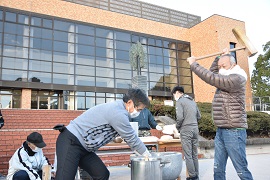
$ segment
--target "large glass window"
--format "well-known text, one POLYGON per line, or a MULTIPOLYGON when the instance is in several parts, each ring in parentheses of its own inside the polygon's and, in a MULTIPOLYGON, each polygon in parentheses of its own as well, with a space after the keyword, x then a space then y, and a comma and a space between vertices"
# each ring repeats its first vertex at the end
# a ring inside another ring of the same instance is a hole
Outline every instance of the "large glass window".
POLYGON ((28 79, 30 79, 27 81, 31 82, 35 82, 48 83, 52 83, 51 79, 51 75, 50 73, 34 72, 29 71, 29 75, 28 79))
POLYGON ((90 35, 94 36, 95 34, 95 28, 87 25, 77 24, 76 25, 76 33, 81 34, 90 35))
MULTIPOLYGON (((130 88, 132 78, 137 75, 138 71, 131 67, 130 62, 129 50, 132 44, 139 42, 143 45, 146 55, 145 67, 141 69, 139 73, 147 77, 147 86, 149 90, 158 91, 169 91, 173 86, 180 85, 184 85, 192 91, 192 75, 189 64, 186 62, 186 58, 190 56, 190 44, 186 42, 169 39, 131 32, 124 31, 103 27, 97 27, 86 23, 74 22, 56 18, 34 14, 29 15, 22 12, 17 12, 5 11, 0 10, 0 47, 3 48, 0 52, 2 69, 2 80, 43 83, 43 87, 52 88, 51 84, 69 85, 70 89, 83 89, 87 87, 98 87, 107 88, 108 92, 111 88, 120 89, 126 89, 130 88)), ((87 103, 87 98, 92 100, 92 97, 76 97, 73 91, 68 91, 67 98, 61 97, 73 105, 63 105, 63 108, 69 109, 76 108, 82 109, 90 107, 92 103, 87 103), (84 102, 82 106, 80 102, 84 102)), ((51 97, 43 100, 49 102, 46 106, 52 108, 57 107, 55 102, 58 97, 51 97)), ((106 97, 100 97, 92 102, 96 104, 103 102, 107 102, 106 97)), ((40 103, 35 106, 44 107, 40 103)), ((163 94, 159 92, 156 94, 163 94)))
POLYGON ((4 19, 3 18, 3 12, 4 11, 0 10, 0 20, 4 19))
POLYGON ((41 61, 30 60, 29 63, 29 70, 36 71, 51 72, 52 67, 52 63, 51 62, 41 61))
POLYGON ((16 108, 20 108, 21 100, 21 90, 11 89, 0 89, 0 108, 3 109, 16 108))
POLYGON ((95 77, 84 76, 80 76, 79 75, 75 76, 76 80, 75 81, 75 85, 84 86, 95 86, 95 77))
POLYGON ((2 66, 3 68, 12 69, 20 69, 27 70, 28 68, 28 60, 26 59, 15 58, 3 57, 2 66))

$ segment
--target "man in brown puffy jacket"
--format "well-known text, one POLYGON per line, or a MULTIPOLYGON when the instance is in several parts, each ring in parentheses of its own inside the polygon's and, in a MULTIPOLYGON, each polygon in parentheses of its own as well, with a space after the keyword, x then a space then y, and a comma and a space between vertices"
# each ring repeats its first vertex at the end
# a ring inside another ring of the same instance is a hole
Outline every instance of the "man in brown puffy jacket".
POLYGON ((248 169, 248 165, 246 157, 246 141, 247 117, 245 107, 245 89, 247 78, 246 72, 237 65, 234 57, 230 55, 228 49, 224 49, 223 53, 220 57, 216 57, 209 70, 206 69, 198 64, 195 57, 191 57, 187 59, 193 72, 205 82, 217 88, 212 104, 214 124, 218 127, 215 138, 214 174, 214 180, 226 180, 226 166, 228 157, 230 157, 236 171, 241 180, 253 180, 252 174, 248 169))

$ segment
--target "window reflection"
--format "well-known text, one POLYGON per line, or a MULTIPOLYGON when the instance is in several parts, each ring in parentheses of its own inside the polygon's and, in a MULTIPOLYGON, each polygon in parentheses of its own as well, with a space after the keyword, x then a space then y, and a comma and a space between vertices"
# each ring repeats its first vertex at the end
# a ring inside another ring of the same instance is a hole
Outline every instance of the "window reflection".
POLYGON ((113 31, 111 30, 99 28, 96 28, 96 36, 110 39, 113 39, 113 31))
POLYGON ((4 11, 0 10, 0 20, 4 19, 3 18, 3 12, 4 11))
POLYGON ((20 108, 21 100, 21 90, 7 89, 0 89, 0 108, 3 109, 16 108, 20 108))
POLYGON ((74 75, 60 74, 54 74, 53 77, 53 83, 58 84, 74 85, 74 75))
POLYGON ((27 80, 27 71, 13 70, 3 69, 2 72, 2 80, 17 81, 22 81, 26 82, 27 80))
POLYGON ((132 87, 131 85, 131 81, 129 80, 120 79, 116 79, 116 88, 119 88, 128 89, 132 87))
POLYGON ((101 78, 97 77, 96 80, 96 86, 99 87, 106 87, 113 88, 114 86, 114 79, 112 78, 101 78))
MULTIPOLYGON (((95 64, 95 57, 93 56, 81 55, 77 54, 76 57, 76 64, 86 65, 90 65, 94 66, 95 64)), ((71 61, 70 63, 72 63, 71 61)))
POLYGON ((76 80, 75 78, 75 85, 86 86, 95 86, 95 77, 83 76, 75 76, 76 80))
POLYGON ((76 65, 75 68, 76 74, 79 75, 94 76, 95 76, 95 67, 88 66, 76 65))
POLYGON ((98 57, 96 59, 96 66, 108 67, 113 68, 114 66, 114 60, 110 58, 106 58, 98 57))
POLYGON ((101 98, 97 97, 96 100, 96 105, 102 104, 106 102, 105 99, 106 98, 101 98))
MULTIPOLYGON (((49 83, 67 85, 86 86, 127 89, 130 88, 131 80, 133 76, 137 75, 137 71, 131 68, 129 57, 129 51, 132 43, 141 42, 146 51, 147 58, 145 67, 141 69, 141 74, 147 76, 147 86, 156 91, 168 91, 172 86, 179 85, 188 85, 192 87, 190 67, 186 60, 190 55, 190 44, 156 37, 133 33, 110 29, 93 27, 89 25, 65 21, 48 17, 41 17, 34 15, 30 16, 9 11, 3 16, 0 9, 0 20, 5 17, 5 22, 0 22, 0 44, 3 41, 1 53, 3 52, 2 73, 3 80, 30 82, 49 83), (4 29, 4 34, 1 33, 4 29)), ((70 91, 68 97, 70 105, 62 106, 64 108, 76 109, 77 107, 81 109, 87 109, 97 102, 92 97, 89 97, 89 104, 84 96, 77 101, 74 94, 70 91), (80 102, 85 102, 80 107, 80 102)), ((59 107, 56 98, 48 99, 47 108, 54 108, 59 107)), ((109 97, 104 97, 106 102, 111 101, 109 97)))
POLYGON ((6 21, 16 22, 16 13, 8 12, 5 13, 6 15, 5 19, 6 17, 6 21))
POLYGON ((114 70, 110 68, 104 68, 96 67, 96 76, 103 77, 108 77, 113 78, 114 76, 114 70))
POLYGON ((31 17, 31 25, 36 26, 41 26, 41 18, 35 17, 31 17))
POLYGON ((52 61, 52 51, 41 50, 37 49, 30 49, 29 51, 30 55, 29 53, 29 58, 34 59, 41 60, 52 61))
POLYGON ((28 61, 27 59, 13 58, 3 57, 3 62, 2 66, 3 68, 16 69, 20 69, 27 70, 28 68, 28 61))
POLYGON ((150 82, 150 89, 156 91, 164 91, 164 86, 162 82, 150 82))
POLYGON ((30 60, 29 63, 29 70, 40 71, 51 72, 52 64, 51 62, 38 61, 30 60))
POLYGON ((88 26, 86 25, 76 24, 76 33, 88 35, 90 35, 94 36, 95 32, 95 31, 94 27, 88 26))
POLYGON ((34 72, 29 71, 29 76, 28 74, 29 82, 35 82, 48 83, 52 83, 51 79, 51 75, 50 73, 34 72))
POLYGON ((52 28, 52 20, 48 19, 43 19, 43 27, 50 28, 52 28))
POLYGON ((121 32, 115 31, 115 39, 118 40, 126 41, 130 42, 130 34, 128 33, 121 32))
POLYGON ((125 79, 131 79, 131 71, 117 69, 115 70, 116 74, 116 78, 125 79))

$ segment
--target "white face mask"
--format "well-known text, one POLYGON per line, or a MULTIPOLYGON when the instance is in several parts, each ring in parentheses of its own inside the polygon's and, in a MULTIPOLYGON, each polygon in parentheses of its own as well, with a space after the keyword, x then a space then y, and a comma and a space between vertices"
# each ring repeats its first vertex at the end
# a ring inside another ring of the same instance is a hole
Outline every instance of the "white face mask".
POLYGON ((175 94, 174 97, 175 101, 178 101, 181 96, 180 97, 179 93, 175 94))
POLYGON ((36 152, 42 151, 41 150, 42 148, 35 147, 35 149, 31 151, 36 152))
POLYGON ((222 68, 219 70, 219 74, 224 75, 228 75, 232 74, 232 71, 231 71, 233 67, 233 65, 227 70, 223 68, 222 68))
POLYGON ((219 74, 223 75, 227 75, 231 74, 230 69, 227 70, 222 68, 222 69, 219 70, 219 74))
POLYGON ((135 108, 134 111, 131 113, 130 114, 131 118, 135 118, 135 117, 139 116, 140 112, 138 112, 135 108))

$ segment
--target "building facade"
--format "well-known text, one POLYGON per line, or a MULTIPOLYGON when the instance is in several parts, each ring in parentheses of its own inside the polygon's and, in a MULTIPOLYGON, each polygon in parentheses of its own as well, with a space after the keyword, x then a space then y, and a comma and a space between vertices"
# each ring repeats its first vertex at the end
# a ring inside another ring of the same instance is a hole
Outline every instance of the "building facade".
MULTIPOLYGON (((195 97, 196 101, 205 102, 211 102, 215 88, 208 85, 192 74, 186 59, 192 55, 197 56, 218 52, 225 47, 235 47, 240 46, 236 39, 231 31, 236 26, 245 31, 244 22, 225 17, 214 15, 201 22, 201 17, 137 1, 121 0, 15 0, 0 0, 0 96, 1 108, 44 109, 55 109, 84 110, 99 104, 122 98, 122 96, 131 85, 132 78, 138 74, 130 65, 129 50, 133 44, 140 42, 145 50, 146 58, 145 66, 141 70, 141 75, 146 76, 148 93, 149 98, 162 100, 171 99, 171 89, 177 85, 184 86, 186 93, 195 97)), ((247 55, 239 51, 235 53, 238 63, 248 73, 247 55)), ((213 58, 209 58, 199 62, 206 67, 210 67, 213 58)), ((251 95, 250 81, 247 85, 247 94, 251 95)))

